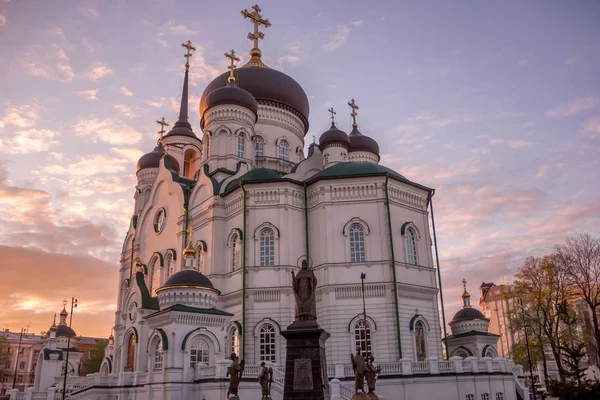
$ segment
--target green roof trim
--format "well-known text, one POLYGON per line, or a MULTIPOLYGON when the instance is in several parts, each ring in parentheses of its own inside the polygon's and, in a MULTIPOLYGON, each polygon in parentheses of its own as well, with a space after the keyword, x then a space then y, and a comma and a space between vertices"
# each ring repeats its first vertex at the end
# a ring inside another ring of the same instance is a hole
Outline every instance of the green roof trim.
POLYGON ((162 349, 166 351, 167 349, 168 351, 168 339, 166 334, 163 329, 159 328, 156 328, 156 331, 160 334, 162 343, 162 349))
POLYGON ((259 183, 282 181, 284 180, 279 173, 274 170, 265 168, 255 168, 228 183, 225 189, 224 193, 227 193, 239 187, 242 181, 244 184, 259 183))
POLYGON ((159 308, 158 299, 151 296, 147 287, 145 283, 144 274, 141 272, 136 272, 136 282, 139 288, 142 302, 142 309, 153 309, 158 310, 159 308))
POLYGON ((200 243, 202 248, 202 251, 206 252, 207 250, 207 245, 205 241, 203 240, 199 240, 200 243))
POLYGON ((244 240, 244 232, 239 228, 234 228, 238 233, 240 237, 240 240, 244 240))
POLYGON ((233 322, 236 326, 238 330, 239 333, 237 333, 241 336, 243 333, 243 326, 236 320, 237 321, 233 321, 233 322))
POLYGON ((152 256, 153 258, 156 255, 158 255, 159 260, 159 264, 161 267, 164 266, 164 258, 162 254, 163 253, 158 252, 154 252, 152 256))
POLYGON ((132 327, 133 333, 134 331, 135 342, 138 343, 139 341, 138 333, 136 328, 134 327, 132 327))
MULTIPOLYGON (((212 184, 213 191, 213 195, 217 195, 219 194, 220 186, 216 179, 209 174, 209 166, 207 162, 205 165, 204 163, 203 169, 202 171, 205 176, 209 178, 212 184)), ((212 137, 212 132, 211 135, 212 137)))
POLYGON ((175 249, 171 248, 167 249, 167 254, 169 251, 172 252, 173 256, 173 261, 176 261, 177 259, 177 253, 175 249))
POLYGON ((401 228, 401 235, 405 236, 406 230, 410 224, 415 224, 412 221, 408 221, 403 224, 401 228))
POLYGON ((409 325, 409 327, 411 331, 414 330, 414 326, 418 319, 420 318, 425 321, 427 330, 429 331, 430 329, 429 324, 425 317, 424 316, 420 314, 415 314, 411 319, 409 325))

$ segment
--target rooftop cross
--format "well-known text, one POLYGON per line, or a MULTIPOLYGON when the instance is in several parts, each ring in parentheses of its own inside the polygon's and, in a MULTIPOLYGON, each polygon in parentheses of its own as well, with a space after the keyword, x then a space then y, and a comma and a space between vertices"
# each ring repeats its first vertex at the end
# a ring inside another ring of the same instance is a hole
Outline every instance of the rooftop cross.
POLYGON ((356 104, 354 99, 352 98, 350 102, 348 102, 348 104, 352 109, 351 115, 353 119, 353 122, 352 127, 357 129, 358 125, 356 122, 357 111, 359 108, 360 107, 356 104))
POLYGON ((191 248, 192 248, 191 244, 192 242, 192 238, 194 230, 192 226, 190 226, 186 231, 186 232, 188 236, 188 247, 191 248))
POLYGON ((331 122, 333 126, 335 123, 335 117, 336 113, 333 108, 332 106, 328 111, 331 115, 331 122))
POLYGON ((170 124, 166 122, 165 118, 163 117, 160 118, 162 119, 154 121, 157 123, 157 124, 161 126, 161 127, 158 133, 160 134, 159 144, 160 143, 162 143, 163 138, 163 134, 166 132, 164 128, 167 126, 167 128, 170 124))
POLYGON ((462 281, 464 290, 466 293, 466 279, 463 279, 462 281))
MULTIPOLYGON (((249 12, 247 9, 240 11, 244 18, 248 18, 252 21, 254 25, 254 29, 253 33, 248 33, 248 39, 253 40, 253 50, 258 50, 258 40, 264 38, 264 33, 259 31, 259 27, 262 25, 266 27, 272 26, 268 19, 262 17, 260 13, 262 11, 257 4, 251 7, 253 11, 249 12)), ((261 53, 259 51, 255 54, 260 58, 261 53)), ((251 56, 253 55, 253 51, 250 52, 251 56)))
POLYGON ((186 57, 186 61, 185 68, 186 66, 186 71, 189 70, 189 65, 190 67, 189 60, 191 56, 192 58, 192 52, 196 50, 196 49, 192 44, 191 40, 188 40, 188 41, 181 44, 182 47, 186 48, 186 54, 183 56, 186 57))
POLYGON ((225 57, 229 59, 231 64, 227 67, 230 71, 230 75, 228 78, 228 82, 233 82, 235 81, 234 72, 235 67, 236 69, 235 62, 240 62, 240 58, 236 56, 235 51, 232 49, 229 53, 225 53, 225 57))

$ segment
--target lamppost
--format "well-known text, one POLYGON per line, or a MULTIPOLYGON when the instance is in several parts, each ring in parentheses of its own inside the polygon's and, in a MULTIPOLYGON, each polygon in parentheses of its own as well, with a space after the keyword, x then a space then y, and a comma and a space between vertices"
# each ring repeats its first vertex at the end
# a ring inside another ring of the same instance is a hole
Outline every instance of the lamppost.
MULTIPOLYGON (((62 393, 62 400, 65 400, 66 392, 66 387, 68 371, 68 364, 70 349, 71 329, 67 335, 68 339, 67 340, 66 359, 65 362, 64 375, 62 393)), ((73 314, 73 310, 77 307, 77 300, 72 296, 69 324, 69 328, 71 328, 73 314)))
POLYGON ((15 389, 17 376, 17 370, 19 362, 19 358, 21 347, 23 333, 27 331, 25 328, 21 328, 18 345, 18 348, 15 359, 15 365, 14 369, 13 380, 12 389, 15 389))
POLYGON ((529 367, 530 372, 531 386, 533 394, 533 398, 537 400, 537 397, 533 373, 533 368, 531 358, 529 343, 526 323, 525 322, 525 317, 523 303, 522 299, 518 297, 518 301, 520 305, 521 310, 521 314, 523 322, 523 326, 526 344, 526 348, 527 352, 529 367))
POLYGON ((367 319, 366 312, 365 293, 364 280, 366 279, 366 275, 365 273, 361 273, 361 285, 362 289, 363 311, 363 324, 365 339, 365 351, 368 359, 369 353, 367 337, 367 319))

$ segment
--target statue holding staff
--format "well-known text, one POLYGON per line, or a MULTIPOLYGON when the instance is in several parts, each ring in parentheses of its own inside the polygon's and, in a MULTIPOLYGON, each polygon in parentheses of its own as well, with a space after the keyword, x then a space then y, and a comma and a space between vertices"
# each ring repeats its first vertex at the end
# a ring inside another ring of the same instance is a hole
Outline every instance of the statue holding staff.
POLYGON ((317 283, 317 279, 313 271, 309 269, 307 260, 302 260, 301 269, 297 275, 292 270, 293 285, 292 283, 295 299, 295 321, 308 322, 313 322, 317 320, 316 307, 316 301, 315 294, 317 283))

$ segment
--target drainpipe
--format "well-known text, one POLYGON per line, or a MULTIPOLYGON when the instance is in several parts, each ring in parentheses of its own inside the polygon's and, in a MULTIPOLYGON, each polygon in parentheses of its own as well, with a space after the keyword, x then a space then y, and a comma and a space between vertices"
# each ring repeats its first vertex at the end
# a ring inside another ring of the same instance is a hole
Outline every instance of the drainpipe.
POLYGON ((309 260, 309 234, 308 215, 307 194, 307 185, 305 181, 304 186, 304 199, 305 225, 305 232, 306 254, 306 260, 308 264, 309 260))
POLYGON ((435 253, 437 266, 438 282, 439 287, 440 291, 440 298, 441 304, 443 325, 444 337, 444 341, 446 349, 446 359, 450 358, 448 352, 447 333, 446 322, 445 316, 443 296, 441 276, 439 260, 437 241, 435 225, 433 205, 432 198, 435 194, 435 190, 432 190, 429 197, 430 205, 431 217, 433 233, 435 253))
POLYGON ((385 201, 387 212, 388 227, 389 233, 389 237, 391 249, 392 269, 393 285, 393 289, 395 304, 396 333, 397 335, 398 349, 399 359, 402 359, 401 337, 400 330, 399 307, 398 299, 397 286, 396 265, 393 238, 393 234, 391 220, 391 215, 388 190, 389 174, 386 173, 385 190, 385 201))
POLYGON ((243 229, 242 231, 243 235, 242 244, 243 242, 242 255, 242 355, 241 359, 244 360, 245 358, 246 342, 246 306, 246 240, 247 236, 246 232, 247 216, 247 208, 246 191, 243 184, 243 181, 240 181, 240 186, 242 190, 243 194, 243 229))

